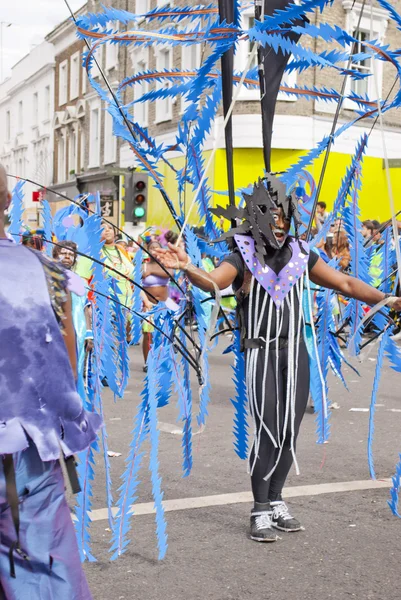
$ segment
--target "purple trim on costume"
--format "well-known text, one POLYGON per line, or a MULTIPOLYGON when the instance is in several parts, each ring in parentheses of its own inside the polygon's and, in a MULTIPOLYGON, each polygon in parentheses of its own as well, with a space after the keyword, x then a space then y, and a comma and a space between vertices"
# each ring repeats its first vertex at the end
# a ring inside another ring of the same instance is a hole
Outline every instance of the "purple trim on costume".
POLYGON ((85 296, 86 292, 84 280, 80 276, 73 272, 67 269, 68 283, 68 290, 73 293, 74 293, 78 296, 85 296))
POLYGON ((292 287, 301 278, 307 267, 309 254, 309 247, 306 242, 302 242, 306 252, 302 252, 297 241, 293 239, 289 244, 292 252, 292 257, 285 267, 277 275, 269 266, 262 266, 255 255, 255 243, 252 237, 244 235, 236 234, 234 237, 237 245, 240 251, 246 266, 255 278, 272 299, 276 307, 280 307, 283 301, 290 291, 292 287))
POLYGON ((149 288, 152 287, 164 287, 168 285, 169 279, 166 277, 159 276, 155 275, 148 275, 143 279, 142 283, 143 287, 149 288))

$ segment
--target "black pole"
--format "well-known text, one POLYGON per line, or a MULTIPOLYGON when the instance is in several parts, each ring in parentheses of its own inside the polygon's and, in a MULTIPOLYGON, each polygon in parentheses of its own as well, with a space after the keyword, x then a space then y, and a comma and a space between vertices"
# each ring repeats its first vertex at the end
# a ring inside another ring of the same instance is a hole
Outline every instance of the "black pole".
MULTIPOLYGON (((222 85, 223 108, 224 118, 226 117, 231 106, 233 95, 233 80, 234 58, 234 49, 232 45, 221 57, 222 85)), ((233 145, 232 122, 232 117, 230 116, 225 128, 226 161, 229 199, 229 204, 235 207, 234 167, 233 164, 233 145)), ((218 4, 219 8, 219 14, 221 22, 226 21, 228 25, 234 23, 234 0, 219 0, 218 4)), ((235 226, 235 221, 232 225, 235 226)))

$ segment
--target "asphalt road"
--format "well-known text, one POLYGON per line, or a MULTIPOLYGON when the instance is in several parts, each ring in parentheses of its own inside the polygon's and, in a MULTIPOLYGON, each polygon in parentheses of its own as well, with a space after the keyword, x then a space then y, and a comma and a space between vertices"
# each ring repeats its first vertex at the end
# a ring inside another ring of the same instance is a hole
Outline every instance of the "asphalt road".
MULTIPOLYGON (((107 519, 92 522, 92 549, 99 562, 84 565, 95 600, 244 600, 252 598, 283 600, 315 600, 356 598, 360 600, 400 600, 401 521, 393 517, 387 505, 388 489, 367 490, 299 496, 290 500, 291 511, 302 521, 306 531, 282 535, 277 543, 265 545, 250 541, 247 536, 251 504, 242 503, 166 512, 169 546, 166 559, 158 562, 154 519, 153 515, 137 515, 132 518, 131 543, 124 555, 114 562, 110 562, 109 548, 110 534, 107 519)), ((181 472, 181 436, 168 432, 178 427, 176 406, 168 406, 158 412, 161 423, 160 468, 165 499, 180 499, 246 492, 250 489, 245 463, 236 458, 232 445, 233 409, 229 400, 233 392, 231 380, 231 356, 222 356, 223 343, 213 353, 211 361, 212 401, 206 430, 194 438, 194 467, 190 477, 183 479, 181 472)), ((358 366, 360 378, 350 370, 346 371, 349 393, 335 377, 330 377, 330 399, 340 406, 331 412, 331 441, 322 447, 316 444, 314 415, 305 414, 297 451, 301 471, 300 477, 291 472, 288 482, 289 487, 369 479, 366 448, 368 412, 349 410, 369 408, 377 348, 372 343, 358 366)), ((374 449, 377 478, 388 478, 393 474, 401 444, 401 395, 400 376, 385 365, 379 390, 374 449)), ((105 410, 110 449, 123 455, 111 459, 114 494, 116 498, 130 441, 130 434, 143 378, 139 348, 132 350, 131 381, 124 399, 115 403, 109 391, 105 391, 105 410)), ((103 464, 99 456, 96 461, 96 479, 93 509, 106 507, 103 464)), ((149 472, 147 468, 148 449, 147 445, 137 503, 152 501, 149 472)))

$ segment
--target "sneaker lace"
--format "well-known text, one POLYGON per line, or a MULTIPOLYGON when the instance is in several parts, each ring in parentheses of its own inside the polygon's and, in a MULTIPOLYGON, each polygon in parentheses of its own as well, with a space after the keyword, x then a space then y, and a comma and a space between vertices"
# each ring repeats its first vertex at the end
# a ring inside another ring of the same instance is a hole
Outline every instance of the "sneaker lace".
POLYGON ((255 514, 255 525, 258 531, 259 530, 268 529, 272 529, 272 513, 270 512, 263 511, 263 512, 255 514))
POLYGON ((293 519, 292 515, 291 515, 287 506, 284 501, 280 501, 271 505, 273 509, 273 517, 274 519, 278 519, 280 517, 285 521, 293 519))

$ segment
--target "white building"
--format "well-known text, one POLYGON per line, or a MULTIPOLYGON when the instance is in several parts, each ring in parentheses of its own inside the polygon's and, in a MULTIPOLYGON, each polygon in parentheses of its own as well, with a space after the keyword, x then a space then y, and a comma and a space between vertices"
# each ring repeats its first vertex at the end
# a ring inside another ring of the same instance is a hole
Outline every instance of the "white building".
MULTIPOLYGON (((53 145, 52 122, 54 110, 54 46, 45 41, 36 47, 13 67, 11 76, 0 85, 0 161, 5 166, 7 173, 31 179, 44 186, 48 186, 52 183, 53 153, 53 145)), ((38 209, 40 205, 32 201, 33 192, 41 189, 33 184, 25 184, 25 203, 26 213, 24 219, 32 227, 39 223, 38 209)), ((8 184, 11 190, 16 180, 10 179, 8 184)))

